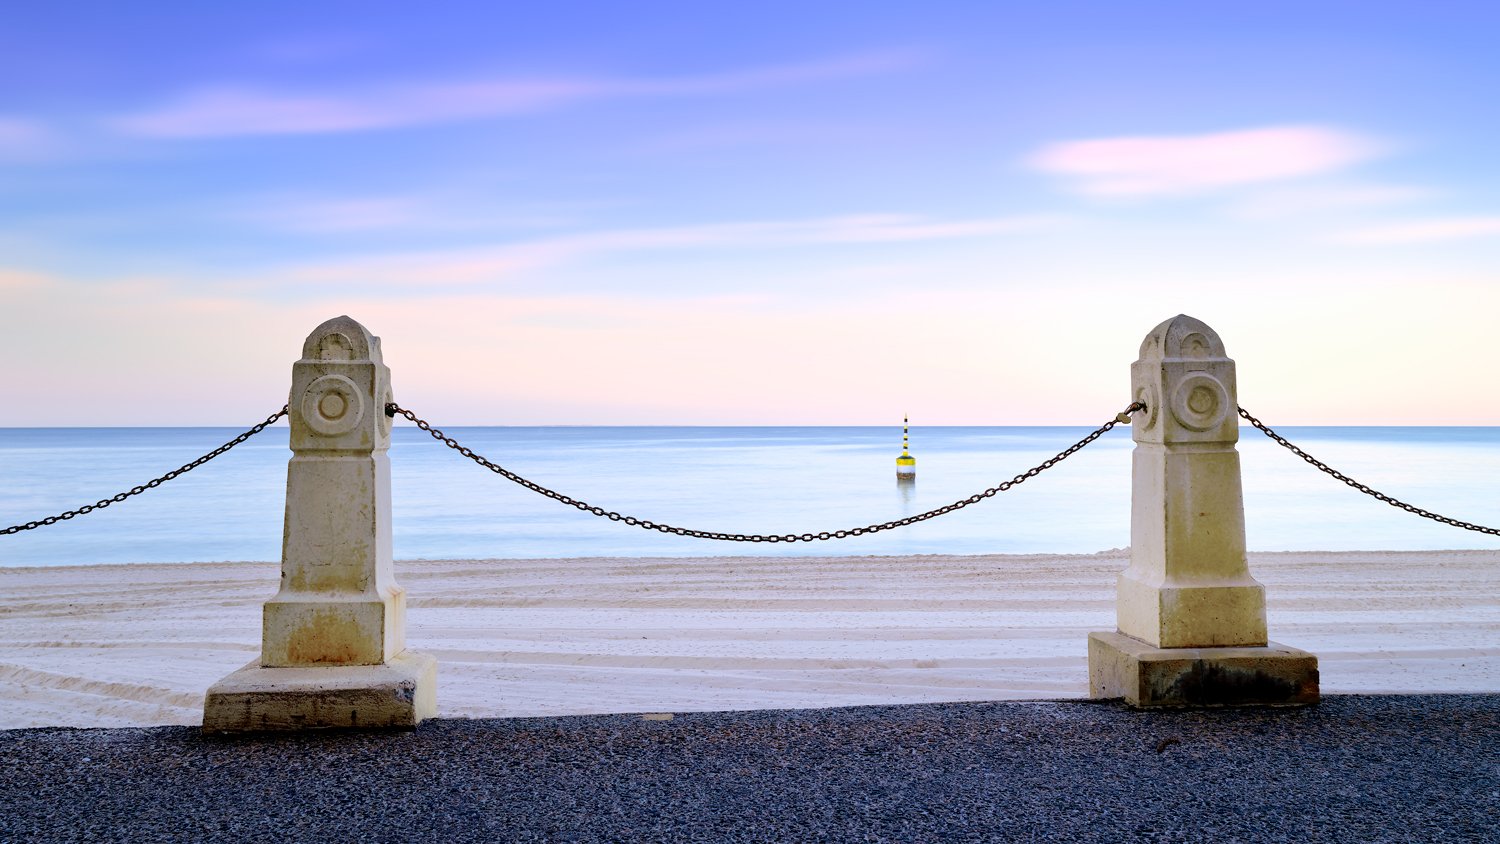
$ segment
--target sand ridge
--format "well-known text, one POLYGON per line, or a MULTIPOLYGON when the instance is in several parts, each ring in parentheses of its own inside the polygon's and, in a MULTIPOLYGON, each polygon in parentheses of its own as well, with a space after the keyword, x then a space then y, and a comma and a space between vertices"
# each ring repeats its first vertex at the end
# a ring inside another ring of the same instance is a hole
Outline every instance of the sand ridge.
MULTIPOLYGON (((771 557, 639 558, 397 562, 398 580, 408 589, 408 646, 438 656, 440 717, 474 717, 785 708, 977 700, 1081 698, 1087 695, 1086 634, 1114 627, 1114 577, 1128 562, 1125 551, 1096 554, 785 558, 771 557)), ((0 728, 43 726, 124 726, 198 723, 205 688, 259 653, 261 605, 276 589, 280 571, 274 562, 0 568, 0 728)), ((1251 555, 1252 572, 1267 586, 1271 638, 1318 654, 1325 692, 1500 692, 1500 551, 1262 553, 1251 555)))

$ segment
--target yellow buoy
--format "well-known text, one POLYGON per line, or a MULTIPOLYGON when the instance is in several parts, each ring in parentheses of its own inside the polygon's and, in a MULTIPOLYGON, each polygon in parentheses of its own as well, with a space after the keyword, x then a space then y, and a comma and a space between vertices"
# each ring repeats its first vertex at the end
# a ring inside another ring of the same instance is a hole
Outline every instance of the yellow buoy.
POLYGON ((903 447, 902 454, 896 458, 896 475, 899 480, 910 480, 915 478, 916 462, 915 458, 909 454, 909 418, 904 416, 903 421, 903 447))

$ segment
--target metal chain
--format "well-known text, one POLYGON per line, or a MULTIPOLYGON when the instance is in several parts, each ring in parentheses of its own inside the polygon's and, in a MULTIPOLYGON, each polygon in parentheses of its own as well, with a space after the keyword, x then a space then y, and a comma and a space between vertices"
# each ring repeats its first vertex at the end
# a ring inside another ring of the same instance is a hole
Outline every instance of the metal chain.
POLYGON ((1440 515, 1401 501, 1378 491, 1345 475, 1313 457, 1277 433, 1241 407, 1237 409, 1239 415, 1270 438, 1296 455, 1306 462, 1351 487, 1382 502, 1422 517, 1447 525, 1494 536, 1500 536, 1500 528, 1482 526, 1440 515))
POLYGON ((892 521, 854 529, 797 534, 738 534, 682 528, 624 515, 574 499, 528 480, 484 458, 395 403, 386 404, 387 415, 402 415, 437 440, 478 464, 511 481, 540 494, 583 511, 629 525, 675 535, 734 542, 808 542, 866 535, 913 524, 958 510, 1005 491, 1050 468, 1083 448, 1119 424, 1129 421, 1131 414, 1146 407, 1137 401, 1111 420, 1055 456, 999 485, 948 505, 920 514, 892 521))
POLYGON ((193 461, 148 482, 90 505, 39 520, 13 526, 0 530, 0 536, 13 534, 64 521, 102 509, 165 483, 219 456, 258 433, 288 414, 289 407, 285 406, 265 420, 212 451, 193 461))
MULTIPOLYGON (((861 528, 800 534, 735 534, 682 528, 624 515, 571 498, 523 478, 476 453, 395 403, 386 405, 387 416, 402 415, 437 440, 489 470, 535 492, 594 515, 659 532, 715 540, 743 542, 790 542, 838 539, 875 533, 924 521, 980 502, 1040 474, 1078 451, 1129 418, 1130 414, 1146 408, 1138 401, 1106 423, 1055 456, 1009 480, 967 498, 921 514, 861 528)), ((99 510, 165 483, 229 451, 287 415, 290 408, 286 407, 202 457, 125 492, 61 514, 4 528, 0 536, 9 535, 64 521, 99 510)), ((1479 525, 1437 514, 1388 496, 1339 472, 1288 441, 1240 406, 1237 413, 1261 432, 1313 466, 1366 495, 1403 510, 1443 524, 1498 537, 1500 528, 1479 525)))

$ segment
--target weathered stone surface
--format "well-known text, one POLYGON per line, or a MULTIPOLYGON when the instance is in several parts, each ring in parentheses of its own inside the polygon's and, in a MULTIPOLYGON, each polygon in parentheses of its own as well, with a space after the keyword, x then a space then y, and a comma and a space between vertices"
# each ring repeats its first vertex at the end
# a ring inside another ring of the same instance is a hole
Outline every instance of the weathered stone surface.
POLYGON ((1267 641, 1263 587, 1250 576, 1247 563, 1239 459, 1235 368, 1216 332, 1200 321, 1182 314, 1157 326, 1144 341, 1132 371, 1132 394, 1148 408, 1133 420, 1131 564, 1119 577, 1118 630, 1158 647, 1264 646, 1267 641))
POLYGON ((391 551, 389 446, 391 423, 383 408, 392 398, 389 369, 383 363, 379 340, 348 316, 325 321, 305 340, 301 359, 294 364, 289 409, 293 456, 288 467, 281 589, 264 607, 262 665, 267 667, 379 664, 404 649, 404 590, 395 583, 391 551))
POLYGON ((1142 342, 1139 359, 1132 365, 1132 395, 1147 408, 1133 417, 1131 564, 1118 577, 1117 606, 1118 632, 1089 635, 1090 696, 1123 699, 1136 706, 1196 706, 1251 704, 1302 705, 1319 699, 1316 657, 1268 642, 1264 587, 1250 575, 1247 558, 1238 441, 1236 371, 1218 335, 1203 322, 1181 314, 1158 325, 1142 342))
POLYGON ((1319 676, 1316 657, 1311 653, 1273 643, 1263 647, 1159 648, 1116 632, 1096 632, 1089 635, 1090 697, 1102 699, 1123 698, 1128 705, 1145 708, 1256 705, 1302 706, 1319 702, 1319 676))
POLYGON ((380 665, 264 668, 257 660, 214 684, 207 692, 203 730, 207 733, 223 733, 325 729, 413 728, 423 720, 436 715, 436 660, 432 656, 407 651, 380 665))
POLYGON ((416 703, 434 699, 432 670, 417 671, 409 694, 389 679, 396 666, 429 662, 430 658, 404 652, 405 591, 395 582, 391 548, 390 442, 391 420, 383 410, 392 399, 389 370, 382 361, 379 339, 348 316, 323 322, 305 341, 301 359, 294 364, 288 414, 291 430, 280 590, 263 607, 263 650, 254 670, 248 666, 214 687, 205 703, 205 724, 220 730, 279 729, 339 726, 401 726, 433 711, 416 703))

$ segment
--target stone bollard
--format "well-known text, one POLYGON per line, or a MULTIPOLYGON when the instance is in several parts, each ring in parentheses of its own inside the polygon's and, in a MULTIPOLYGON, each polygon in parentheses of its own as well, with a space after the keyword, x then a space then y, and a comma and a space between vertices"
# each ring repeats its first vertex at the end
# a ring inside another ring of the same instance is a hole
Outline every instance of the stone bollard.
POLYGON ((1095 698, 1123 698, 1132 706, 1305 705, 1319 700, 1319 677, 1315 655, 1268 642, 1263 586, 1250 575, 1247 561, 1239 457, 1235 447, 1239 435, 1235 367, 1217 334, 1203 322, 1181 314, 1157 326, 1142 342, 1139 360, 1132 365, 1132 396, 1147 406, 1133 420, 1131 555, 1129 567, 1118 577, 1117 632, 1089 635, 1090 694, 1095 698))
POLYGON ((353 319, 343 315, 322 324, 305 340, 301 359, 294 364, 289 410, 293 456, 289 462, 280 591, 264 605, 261 657, 210 687, 205 699, 203 730, 210 733, 335 728, 410 728, 435 713, 436 662, 433 657, 404 650, 405 593, 394 579, 391 545, 390 476, 387 452, 392 424, 384 409, 392 399, 389 370, 382 362, 379 340, 353 319))

